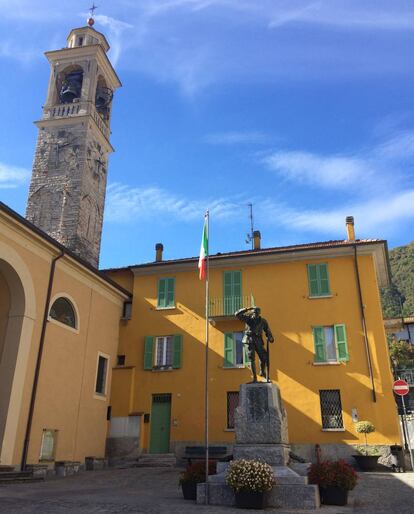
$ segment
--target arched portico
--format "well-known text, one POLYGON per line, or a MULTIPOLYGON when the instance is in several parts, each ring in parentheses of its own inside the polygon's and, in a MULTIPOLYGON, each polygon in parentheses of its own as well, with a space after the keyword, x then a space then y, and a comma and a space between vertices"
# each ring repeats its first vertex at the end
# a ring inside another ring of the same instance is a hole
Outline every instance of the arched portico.
POLYGON ((0 243, 0 464, 6 465, 17 464, 19 457, 16 453, 18 425, 21 414, 22 402, 35 316, 35 297, 33 283, 29 270, 24 261, 16 251, 7 245, 0 243))

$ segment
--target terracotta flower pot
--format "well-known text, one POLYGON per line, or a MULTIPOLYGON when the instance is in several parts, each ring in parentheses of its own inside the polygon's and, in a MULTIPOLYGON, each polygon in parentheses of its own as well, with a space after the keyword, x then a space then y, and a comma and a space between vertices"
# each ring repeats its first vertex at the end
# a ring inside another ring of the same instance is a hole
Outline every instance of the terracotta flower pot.
POLYGON ((245 491, 241 491, 235 492, 236 505, 238 508, 253 509, 264 509, 265 505, 264 498, 265 497, 264 492, 249 491, 245 491))
POLYGON ((348 498, 348 490, 343 489, 335 486, 331 486, 323 487, 319 486, 320 495, 321 503, 327 505, 335 505, 342 506, 347 504, 348 498))

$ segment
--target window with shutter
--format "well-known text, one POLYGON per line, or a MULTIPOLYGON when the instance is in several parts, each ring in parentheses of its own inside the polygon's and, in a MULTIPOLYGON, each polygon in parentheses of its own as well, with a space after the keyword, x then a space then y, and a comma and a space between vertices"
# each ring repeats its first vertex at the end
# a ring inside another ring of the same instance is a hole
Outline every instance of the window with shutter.
POLYGON ((169 336, 145 336, 144 353, 144 370, 162 370, 177 369, 181 367, 182 363, 182 335, 173 335, 169 336))
POLYGON ((237 310, 241 308, 242 304, 242 292, 241 271, 227 271, 223 273, 224 315, 233 315, 237 310))
POLYGON ((167 308, 171 308, 175 307, 175 278, 162 278, 158 280, 158 285, 157 308, 160 309, 167 308))
POLYGON ((309 295, 311 297, 317 297, 330 296, 330 290, 328 269, 328 265, 324 263, 325 264, 308 264, 307 267, 308 273, 309 295))
POLYGON ((243 344, 243 332, 230 332, 224 334, 224 367, 230 368, 239 367, 244 367, 249 363, 248 357, 247 346, 243 344))
POLYGON ((339 325, 313 327, 313 333, 315 357, 315 363, 344 362, 349 360, 349 358, 345 324, 337 324, 339 325))

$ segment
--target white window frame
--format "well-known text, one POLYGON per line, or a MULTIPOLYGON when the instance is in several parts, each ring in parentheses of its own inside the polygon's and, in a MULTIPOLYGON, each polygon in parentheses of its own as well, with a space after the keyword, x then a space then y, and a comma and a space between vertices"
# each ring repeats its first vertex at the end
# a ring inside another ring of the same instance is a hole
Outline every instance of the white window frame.
POLYGON ((80 330, 80 320, 79 311, 76 303, 72 296, 64 292, 59 292, 52 297, 49 303, 48 316, 48 322, 55 324, 70 331, 74 333, 79 334, 80 330), (50 316, 50 312, 52 307, 57 299, 61 298, 62 297, 69 301, 74 309, 75 317, 75 327, 70 327, 70 326, 55 319, 50 316))
POLYGON ((154 363, 154 368, 168 368, 172 367, 174 358, 173 354, 174 350, 174 339, 172 335, 165 336, 155 336, 155 340, 154 363), (167 353, 168 340, 170 340, 171 349, 170 353, 171 357, 171 363, 166 363, 167 353), (162 363, 158 364, 159 342, 162 342, 162 363))
POLYGON ((94 386, 94 399, 107 400, 107 394, 109 382, 110 357, 109 355, 99 351, 98 352, 96 363, 96 370, 94 383, 93 388, 94 386), (99 358, 102 357, 107 360, 105 376, 104 385, 104 392, 102 393, 96 391, 97 380, 98 376, 99 364, 99 358))

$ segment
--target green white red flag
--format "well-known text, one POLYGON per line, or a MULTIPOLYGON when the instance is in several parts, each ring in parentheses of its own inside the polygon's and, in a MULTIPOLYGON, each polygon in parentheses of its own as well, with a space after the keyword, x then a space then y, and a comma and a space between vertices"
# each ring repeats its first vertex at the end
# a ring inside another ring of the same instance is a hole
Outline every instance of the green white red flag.
POLYGON ((208 214, 206 214, 204 224, 201 243, 199 260, 198 264, 199 272, 199 280, 206 280, 207 261, 208 253, 208 214))

